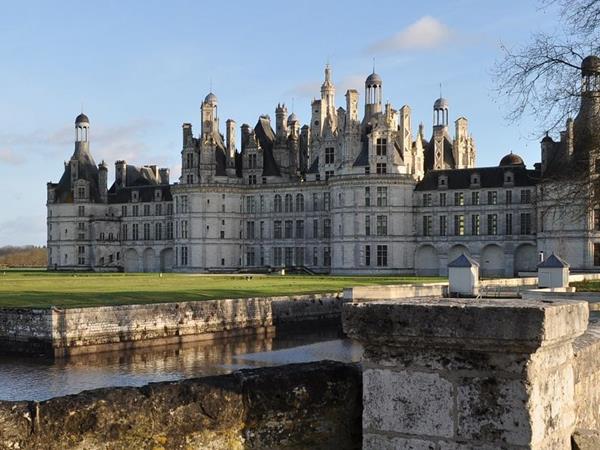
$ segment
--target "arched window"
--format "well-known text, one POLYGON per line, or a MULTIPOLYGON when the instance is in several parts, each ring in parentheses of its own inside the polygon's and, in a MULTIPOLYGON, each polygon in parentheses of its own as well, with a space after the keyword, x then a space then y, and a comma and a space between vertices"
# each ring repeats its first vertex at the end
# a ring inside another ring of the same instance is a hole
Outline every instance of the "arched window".
POLYGON ((286 194, 285 197, 285 212, 292 212, 293 210, 293 204, 292 195, 290 194, 286 194))
POLYGON ((280 195, 278 193, 274 198, 274 212, 282 212, 282 200, 280 195))
POLYGON ((296 196, 296 211, 299 212, 303 212, 304 210, 304 198, 303 194, 299 193, 296 196))

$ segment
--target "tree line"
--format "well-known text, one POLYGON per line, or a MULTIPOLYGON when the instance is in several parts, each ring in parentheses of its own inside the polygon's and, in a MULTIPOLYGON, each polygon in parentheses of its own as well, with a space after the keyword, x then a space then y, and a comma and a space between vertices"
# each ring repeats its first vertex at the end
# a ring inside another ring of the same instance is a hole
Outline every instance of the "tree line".
POLYGON ((46 247, 26 246, 5 246, 0 248, 0 267, 46 267, 47 263, 47 251, 46 247))

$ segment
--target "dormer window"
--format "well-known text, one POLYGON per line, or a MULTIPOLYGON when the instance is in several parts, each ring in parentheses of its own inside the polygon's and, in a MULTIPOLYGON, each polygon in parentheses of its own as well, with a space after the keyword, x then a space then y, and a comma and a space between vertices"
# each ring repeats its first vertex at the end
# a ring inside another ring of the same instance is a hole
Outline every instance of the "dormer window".
POLYGON ((376 156, 386 156, 387 152, 387 139, 385 138, 377 138, 376 141, 376 156))
POLYGON ((511 172, 513 171, 505 171, 504 176, 504 183, 506 184, 510 184, 514 183, 514 174, 511 172))
POLYGON ((480 178, 478 174, 472 174, 471 177, 471 185, 474 186, 479 186, 480 182, 480 178))
POLYGON ((132 201, 135 202, 139 201, 139 192, 137 191, 132 191, 132 201))
POLYGON ((440 175, 438 179, 438 188, 447 188, 448 186, 448 179, 447 175, 440 175))
POLYGON ((162 197, 162 191, 160 190, 156 190, 155 193, 155 200, 157 201, 161 201, 162 197))

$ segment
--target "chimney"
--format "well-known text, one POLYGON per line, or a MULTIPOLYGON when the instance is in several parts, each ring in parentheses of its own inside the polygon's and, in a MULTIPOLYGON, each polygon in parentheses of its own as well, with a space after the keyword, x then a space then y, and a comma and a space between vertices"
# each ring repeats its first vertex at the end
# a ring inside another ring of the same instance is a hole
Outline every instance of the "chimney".
POLYGON ((170 169, 168 168, 160 168, 159 171, 160 184, 169 184, 170 182, 170 169))
POLYGON ((236 148, 235 150, 236 130, 236 122, 232 119, 228 119, 226 122, 226 139, 227 153, 230 160, 232 160, 235 158, 236 148))
POLYGON ((119 187, 126 187, 126 177, 127 165, 126 161, 122 160, 120 160, 115 162, 115 180, 118 188, 119 187))
POLYGON ((102 203, 107 203, 107 192, 108 188, 107 187, 108 167, 103 160, 99 167, 99 180, 98 178, 100 199, 102 203))

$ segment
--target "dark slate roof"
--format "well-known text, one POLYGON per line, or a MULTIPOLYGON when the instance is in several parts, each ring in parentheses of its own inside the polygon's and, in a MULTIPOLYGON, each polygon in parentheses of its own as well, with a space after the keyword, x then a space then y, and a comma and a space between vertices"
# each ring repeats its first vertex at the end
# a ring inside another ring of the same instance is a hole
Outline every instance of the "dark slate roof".
POLYGON ((319 157, 317 156, 309 168, 307 173, 319 173, 318 166, 319 168, 319 157))
POLYGON ((423 178, 417 185, 415 190, 419 191, 438 190, 438 180, 441 175, 446 175, 448 180, 447 189, 467 189, 471 187, 471 174, 478 174, 480 183, 478 188, 487 188, 500 187, 504 186, 504 171, 511 171, 513 174, 513 185, 517 187, 528 186, 534 186, 539 176, 536 171, 527 169, 521 166, 512 166, 508 167, 489 167, 462 169, 440 170, 431 170, 427 172, 423 178))
POLYGON ((259 144, 263 150, 263 176, 280 176, 280 170, 275 161, 273 154, 273 145, 275 138, 275 133, 271 127, 269 119, 265 116, 261 116, 258 121, 254 129, 256 137, 258 140, 259 144))
POLYGON ((522 158, 518 155, 511 152, 503 157, 499 162, 499 166, 525 166, 525 164, 522 158))
POLYGON ((552 253, 548 258, 539 264, 538 264, 537 268, 568 268, 569 264, 565 261, 559 257, 552 253))
POLYGON ((368 141, 366 137, 366 136, 361 139, 361 141, 362 145, 361 150, 358 156, 353 164, 353 167, 357 167, 370 165, 369 164, 368 145, 368 141))
MULTIPOLYGON (((433 169, 434 163, 434 154, 435 148, 434 139, 433 136, 429 142, 425 141, 424 144, 424 163, 426 171, 433 169)), ((444 136, 443 157, 444 162, 447 166, 451 167, 455 167, 452 144, 447 136, 444 136)))
MULTIPOLYGON (((70 160, 74 159, 78 161, 78 171, 79 179, 83 179, 89 182, 90 188, 90 197, 93 202, 100 202, 98 175, 98 168, 93 158, 86 145, 82 145, 76 144, 76 148, 70 160)), ((60 180, 55 186, 55 203, 73 203, 73 194, 71 182, 71 166, 69 162, 65 167, 64 172, 60 180)))
POLYGON ((461 254, 461 255, 451 262, 448 265, 449 268, 462 268, 479 267, 479 263, 472 258, 464 254, 461 254))
POLYGON ((227 174, 226 172, 227 158, 224 150, 218 147, 215 150, 215 157, 216 165, 215 176, 226 176, 227 174))
POLYGON ((78 123, 89 123, 89 119, 88 116, 83 113, 81 113, 76 117, 75 121, 76 125, 78 123))
POLYGON ((139 194, 139 202, 153 202, 155 199, 155 190, 160 189, 162 193, 162 201, 172 201, 172 197, 170 189, 170 185, 157 185, 135 186, 130 186, 118 189, 114 183, 108 192, 108 203, 112 204, 127 203, 132 202, 132 192, 136 190, 139 194))

